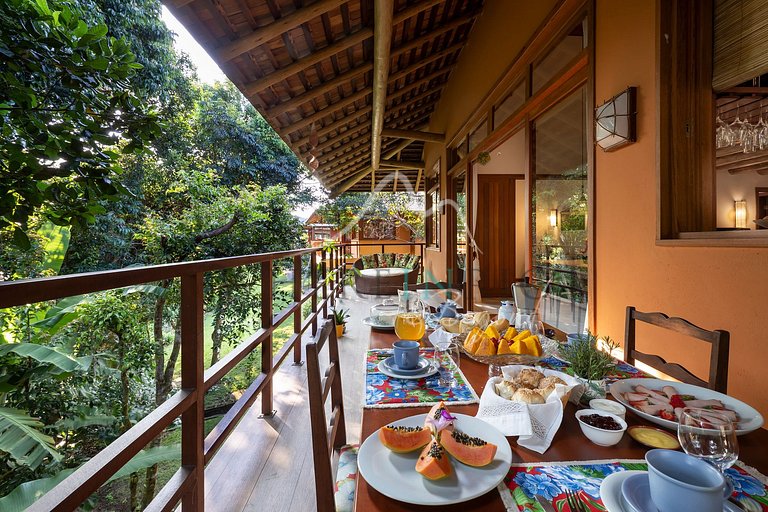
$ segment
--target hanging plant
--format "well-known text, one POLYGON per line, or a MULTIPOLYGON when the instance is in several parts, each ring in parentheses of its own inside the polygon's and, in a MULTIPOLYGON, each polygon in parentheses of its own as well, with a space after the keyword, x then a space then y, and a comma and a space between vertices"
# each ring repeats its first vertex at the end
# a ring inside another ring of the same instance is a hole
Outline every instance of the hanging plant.
POLYGON ((485 165, 490 162, 491 158, 490 153, 485 151, 479 153, 475 161, 481 165, 485 165))

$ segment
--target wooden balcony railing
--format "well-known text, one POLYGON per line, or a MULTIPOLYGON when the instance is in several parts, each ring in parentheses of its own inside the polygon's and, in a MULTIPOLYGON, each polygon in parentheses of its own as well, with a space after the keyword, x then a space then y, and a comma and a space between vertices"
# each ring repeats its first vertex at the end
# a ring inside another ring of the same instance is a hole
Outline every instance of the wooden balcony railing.
POLYGON ((204 507, 204 468, 258 396, 262 398, 262 414, 273 414, 272 377, 291 352, 295 363, 301 363, 301 336, 311 326, 312 333, 316 333, 319 315, 325 317, 342 290, 345 270, 344 245, 324 248, 314 248, 136 268, 0 283, 0 309, 175 278, 181 279, 181 389, 32 505, 27 511, 74 510, 177 418, 181 416, 181 467, 155 497, 146 510, 171 511, 180 501, 185 511, 201 511, 204 507), (210 368, 204 371, 203 350, 203 333, 204 311, 203 280, 205 273, 255 264, 261 265, 261 328, 210 368), (261 347, 261 372, 208 436, 204 438, 204 394, 240 362, 261 347), (276 315, 273 310, 273 262, 289 258, 293 260, 293 301, 276 315), (293 315, 293 334, 279 351, 273 355, 273 331, 293 315), (303 257, 309 255, 310 286, 305 292, 302 285, 303 257), (312 313, 302 322, 302 307, 309 300, 312 313))

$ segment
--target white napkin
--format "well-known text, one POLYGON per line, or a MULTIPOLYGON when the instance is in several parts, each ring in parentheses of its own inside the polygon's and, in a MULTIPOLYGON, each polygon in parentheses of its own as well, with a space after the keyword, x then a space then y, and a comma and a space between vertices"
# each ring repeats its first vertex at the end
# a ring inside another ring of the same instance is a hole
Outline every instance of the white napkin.
POLYGON ((447 344, 448 342, 452 341, 453 337, 457 336, 457 334, 447 332, 441 327, 436 329, 430 334, 428 338, 434 346, 438 346, 441 341, 447 344))
MULTIPOLYGON (((549 447, 562 421, 563 415, 563 404, 561 398, 570 393, 580 395, 582 386, 575 378, 561 372, 537 367, 535 369, 547 376, 556 376, 564 380, 568 385, 556 385, 556 389, 548 396, 545 404, 525 404, 504 399, 496 393, 495 384, 501 381, 502 377, 492 377, 487 381, 481 397, 477 417, 499 429, 506 436, 519 436, 517 444, 543 454, 549 447)), ((502 372, 505 379, 511 380, 523 369, 533 367, 520 365, 502 366, 502 372)))

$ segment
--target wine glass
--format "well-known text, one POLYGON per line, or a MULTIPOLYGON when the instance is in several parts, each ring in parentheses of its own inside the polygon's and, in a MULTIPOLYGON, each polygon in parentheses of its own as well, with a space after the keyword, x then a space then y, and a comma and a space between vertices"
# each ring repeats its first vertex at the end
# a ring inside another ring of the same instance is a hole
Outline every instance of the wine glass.
POLYGON ((736 424, 727 416, 714 410, 695 408, 684 408, 680 415, 678 429, 678 438, 683 449, 687 454, 700 458, 713 465, 723 474, 726 482, 726 496, 730 496, 732 485, 724 470, 732 466, 738 459, 738 442, 736 432, 736 424))

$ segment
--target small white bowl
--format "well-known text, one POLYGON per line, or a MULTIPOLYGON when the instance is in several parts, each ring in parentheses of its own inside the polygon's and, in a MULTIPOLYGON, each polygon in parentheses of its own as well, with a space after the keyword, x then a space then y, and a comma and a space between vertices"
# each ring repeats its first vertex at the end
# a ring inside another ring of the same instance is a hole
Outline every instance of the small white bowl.
POLYGON ((613 400, 603 399, 598 398, 590 400, 589 405, 591 409, 595 409, 613 414, 625 420, 626 408, 621 404, 613 400))
POLYGON ((589 440, 598 445, 603 446, 612 446, 618 443, 623 436, 627 428, 626 422, 617 415, 596 409, 585 409, 577 412, 576 417, 583 433, 589 440), (586 423, 580 417, 590 415, 595 414, 612 418, 622 427, 621 430, 609 430, 597 428, 586 423))

